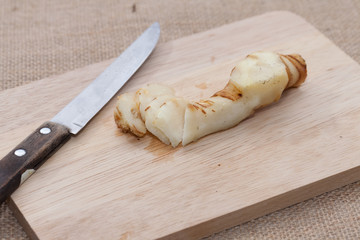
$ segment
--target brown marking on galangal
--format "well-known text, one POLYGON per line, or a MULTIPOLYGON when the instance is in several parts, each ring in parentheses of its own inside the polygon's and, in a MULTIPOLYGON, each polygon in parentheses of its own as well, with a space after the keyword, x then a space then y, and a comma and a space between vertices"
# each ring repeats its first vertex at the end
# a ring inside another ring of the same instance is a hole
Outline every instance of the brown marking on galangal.
POLYGON ((117 107, 116 107, 114 111, 114 118, 115 122, 118 127, 118 128, 122 128, 123 122, 122 114, 117 107))
POLYGON ((248 54, 246 58, 258 59, 258 56, 252 55, 250 54, 249 56, 248 54))
POLYGON ((207 108, 211 107, 214 103, 213 101, 209 100, 201 100, 198 102, 193 103, 195 104, 188 104, 188 106, 192 112, 193 111, 200 110, 202 113, 206 115, 207 114, 205 110, 207 108))
POLYGON ((141 95, 141 93, 142 89, 138 89, 135 93, 135 95, 141 95))
POLYGON ((164 106, 165 104, 166 106, 166 102, 164 102, 164 103, 160 105, 160 108, 164 106))
POLYGON ((299 87, 305 80, 307 76, 307 68, 305 60, 299 55, 297 54, 291 54, 289 55, 284 55, 295 67, 299 73, 299 79, 290 87, 299 87))
MULTIPOLYGON (((198 106, 195 104, 189 104, 193 106, 193 108, 196 108, 194 109, 199 110, 199 108, 202 112, 202 113, 206 114, 206 113, 203 108, 198 106)), ((191 110, 193 110, 192 108, 191 110)))
POLYGON ((117 126, 123 133, 126 133, 130 131, 130 128, 128 124, 126 124, 126 123, 123 119, 122 114, 117 107, 116 107, 114 111, 114 119, 117 126))
POLYGON ((288 82, 286 88, 286 89, 290 87, 291 86, 289 86, 292 81, 293 77, 293 75, 290 70, 288 65, 283 59, 283 57, 285 57, 284 55, 280 55, 280 59, 285 66, 288 78, 288 82))
POLYGON ((211 63, 214 63, 215 59, 215 56, 211 56, 211 63))
POLYGON ((191 103, 187 104, 187 108, 191 111, 196 111, 196 109, 193 104, 189 104, 191 103))
POLYGON ((195 104, 188 104, 187 107, 189 110, 194 112, 200 109, 205 115, 207 113, 200 107, 195 104))
POLYGON ((194 102, 204 108, 207 108, 213 105, 214 103, 213 101, 209 100, 201 100, 198 102, 194 102))
POLYGON ((147 106, 149 107, 146 107, 144 111, 146 111, 152 106, 147 106))
POLYGON ((230 82, 225 86, 225 88, 215 93, 212 97, 217 97, 217 96, 229 99, 233 101, 235 101, 241 98, 242 96, 242 91, 235 86, 235 85, 230 82))
POLYGON ((118 136, 122 136, 124 134, 124 130, 121 127, 121 113, 118 109, 117 106, 114 111, 114 116, 115 124, 116 124, 118 128, 116 132, 115 130, 115 135, 118 136))
POLYGON ((114 116, 115 122, 120 121, 122 118, 122 114, 117 107, 116 107, 114 111, 114 116))
POLYGON ((194 86, 200 89, 207 89, 207 85, 204 81, 204 83, 201 83, 194 86))
POLYGON ((133 108, 131 109, 131 113, 135 118, 139 118, 140 116, 140 114, 139 109, 135 108, 133 108))

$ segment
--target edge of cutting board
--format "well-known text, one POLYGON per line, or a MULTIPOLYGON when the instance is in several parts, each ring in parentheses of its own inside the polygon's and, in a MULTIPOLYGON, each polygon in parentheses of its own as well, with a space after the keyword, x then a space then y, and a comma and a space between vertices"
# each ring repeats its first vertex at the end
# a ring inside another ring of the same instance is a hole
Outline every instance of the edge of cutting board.
POLYGON ((360 166, 359 166, 313 183, 285 193, 247 207, 213 219, 169 235, 159 238, 160 240, 177 239, 196 239, 208 236, 209 228, 212 232, 217 233, 230 228, 247 222, 279 210, 283 209, 325 193, 355 182, 359 180, 360 170, 360 166), (231 224, 228 223, 238 222, 237 225, 231 224))

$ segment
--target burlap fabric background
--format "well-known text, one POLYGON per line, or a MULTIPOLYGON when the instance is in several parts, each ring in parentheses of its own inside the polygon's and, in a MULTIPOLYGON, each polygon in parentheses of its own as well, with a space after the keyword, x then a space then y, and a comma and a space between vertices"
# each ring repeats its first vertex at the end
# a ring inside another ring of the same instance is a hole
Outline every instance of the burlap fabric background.
MULTIPOLYGON (((131 1, 91 0, 87 1, 73 0, 56 1, 52 0, 0 0, 0 90, 11 88, 54 75, 118 56, 125 47, 152 22, 158 21, 163 29, 160 42, 164 42, 273 10, 289 10, 305 18, 356 60, 360 63, 360 1, 267 1, 263 0, 247 1, 227 1, 223 0, 205 1, 171 1, 141 0, 131 1)), ((326 194, 222 232, 211 237, 211 239, 360 239, 360 181, 326 194)), ((0 208, 0 239, 27 239, 26 235, 5 203, 0 208)))

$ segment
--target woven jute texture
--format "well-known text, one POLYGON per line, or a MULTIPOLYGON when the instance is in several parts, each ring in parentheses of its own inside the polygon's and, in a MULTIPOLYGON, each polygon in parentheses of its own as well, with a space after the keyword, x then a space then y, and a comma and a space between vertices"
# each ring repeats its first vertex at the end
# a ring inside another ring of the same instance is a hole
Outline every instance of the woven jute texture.
MULTIPOLYGON (((327 1, 323 0, 295 1, 277 1, 255 0, 251 1, 219 0, 196 1, 164 0, 134 0, 130 1, 116 0, 64 0, 60 1, 50 0, 0 0, 0 90, 11 88, 50 76, 64 73, 71 70, 118 56, 124 48, 152 22, 158 21, 162 29, 160 42, 164 42, 273 10, 288 10, 300 15, 316 27, 355 60, 360 63, 360 1, 327 1)), ((360 181, 298 204, 211 236, 210 239, 360 239, 360 181)), ((25 233, 6 204, 2 204, 0 210, 0 239, 28 239, 25 233)))

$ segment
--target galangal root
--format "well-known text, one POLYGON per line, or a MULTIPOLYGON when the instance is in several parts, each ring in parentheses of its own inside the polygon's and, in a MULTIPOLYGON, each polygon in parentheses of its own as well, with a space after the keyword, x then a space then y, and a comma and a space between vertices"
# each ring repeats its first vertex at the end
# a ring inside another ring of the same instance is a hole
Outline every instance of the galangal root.
POLYGON ((288 88, 300 86, 305 80, 307 73, 305 60, 299 54, 284 55, 271 52, 257 52, 247 56, 234 67, 230 75, 230 79, 225 88, 217 92, 211 97, 197 101, 192 101, 175 96, 175 92, 172 88, 159 84, 149 84, 135 92, 125 93, 119 96, 114 113, 115 123, 124 132, 130 132, 139 137, 144 136, 148 130, 166 144, 176 147, 180 142, 184 146, 206 135, 235 126, 240 122, 252 114, 255 110, 279 100, 284 90, 288 88))

